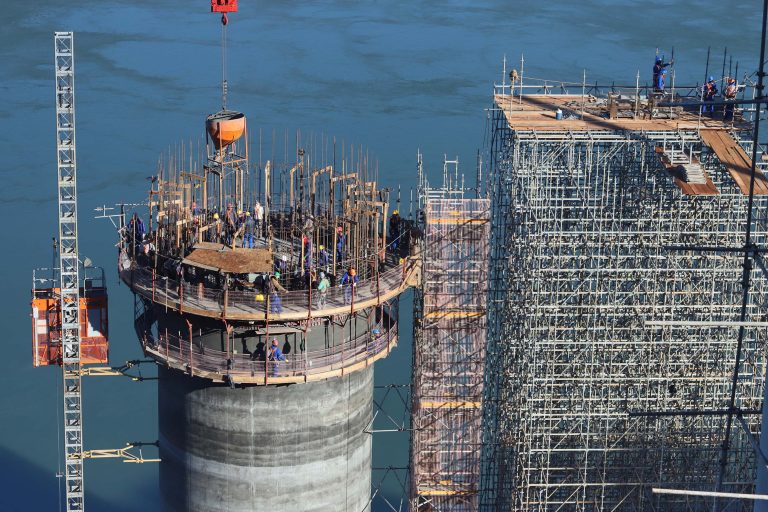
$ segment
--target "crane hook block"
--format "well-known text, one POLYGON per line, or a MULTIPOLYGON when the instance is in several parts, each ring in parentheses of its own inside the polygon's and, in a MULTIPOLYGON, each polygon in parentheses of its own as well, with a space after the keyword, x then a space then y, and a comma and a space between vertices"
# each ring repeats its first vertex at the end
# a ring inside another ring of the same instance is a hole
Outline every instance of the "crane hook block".
MULTIPOLYGON (((211 0, 211 12, 220 13, 237 12, 237 0, 211 0)), ((223 17, 222 21, 225 25, 225 17, 223 17)))

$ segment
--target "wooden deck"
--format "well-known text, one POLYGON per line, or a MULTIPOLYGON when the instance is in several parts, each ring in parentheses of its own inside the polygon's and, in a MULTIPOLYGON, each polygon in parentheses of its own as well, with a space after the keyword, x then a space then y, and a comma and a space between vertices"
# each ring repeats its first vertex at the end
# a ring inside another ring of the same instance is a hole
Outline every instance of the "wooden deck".
MULTIPOLYGON (((607 104, 598 103, 598 98, 591 96, 585 97, 584 104, 585 112, 582 119, 555 119, 555 112, 558 108, 564 111, 565 115, 571 114, 580 115, 582 106, 582 95, 522 95, 522 101, 518 95, 511 99, 509 95, 495 95, 494 100, 496 105, 502 109, 511 129, 516 130, 559 131, 617 130, 638 131, 668 131, 706 129, 727 130, 732 123, 706 117, 699 118, 699 114, 692 112, 680 112, 677 119, 643 118, 620 117, 609 120, 607 104)), ((752 124, 741 121, 735 123, 734 127, 738 129, 750 129, 752 124)))
MULTIPOLYGON (((749 194, 752 160, 732 136, 726 130, 702 130, 701 135, 702 141, 711 148, 718 158, 726 167, 730 175, 734 180, 744 196, 749 194)), ((755 171, 754 195, 768 195, 768 180, 759 168, 755 171)))

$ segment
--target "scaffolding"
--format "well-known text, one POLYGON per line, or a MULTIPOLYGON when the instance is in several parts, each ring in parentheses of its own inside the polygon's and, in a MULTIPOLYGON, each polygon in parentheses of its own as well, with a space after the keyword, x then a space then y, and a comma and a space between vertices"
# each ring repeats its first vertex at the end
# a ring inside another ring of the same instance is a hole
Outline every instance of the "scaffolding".
MULTIPOLYGON (((748 197, 740 187, 738 172, 701 139, 705 130, 718 130, 749 154, 751 147, 744 117, 730 124, 713 119, 695 120, 696 113, 676 112, 669 122, 633 114, 615 121, 583 113, 563 123, 543 121, 537 126, 523 109, 532 101, 548 105, 548 98, 529 100, 497 85, 489 120, 490 183, 492 212, 489 270, 488 348, 484 402, 481 510, 703 510, 711 507, 711 498, 651 493, 651 487, 712 491, 717 483, 736 352, 742 294, 742 256, 739 252, 675 250, 680 247, 739 247, 744 241, 748 197), (688 164, 700 165, 716 189, 694 189, 683 172, 686 162, 670 164, 669 155, 689 155, 688 164)), ((759 433, 765 381, 765 333, 756 322, 765 321, 766 271, 759 266, 752 273, 742 360, 736 388, 737 406, 751 434, 759 433)), ((756 461, 746 432, 735 427, 726 459, 723 492, 752 493, 756 461)), ((766 195, 755 195, 754 242, 760 248, 766 243, 766 195)), ((726 510, 751 510, 750 502, 733 501, 726 510)), ((580 102, 594 108, 601 101, 591 96, 580 102)), ((554 102, 570 99, 549 94, 554 102)))
POLYGON ((466 198, 463 179, 459 177, 457 160, 444 162, 443 188, 430 189, 422 172, 422 160, 419 154, 419 227, 422 234, 422 283, 416 290, 415 304, 413 381, 412 385, 411 510, 460 511, 477 511, 479 490, 481 413, 485 348, 487 283, 486 276, 490 215, 488 198, 466 198))

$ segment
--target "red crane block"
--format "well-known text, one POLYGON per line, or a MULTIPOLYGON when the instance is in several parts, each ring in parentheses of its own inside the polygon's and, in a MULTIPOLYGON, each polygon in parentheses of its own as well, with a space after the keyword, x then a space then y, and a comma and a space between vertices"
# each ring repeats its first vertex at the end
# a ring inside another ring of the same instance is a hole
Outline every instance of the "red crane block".
POLYGON ((237 12, 237 0, 211 0, 211 12, 222 13, 237 12))

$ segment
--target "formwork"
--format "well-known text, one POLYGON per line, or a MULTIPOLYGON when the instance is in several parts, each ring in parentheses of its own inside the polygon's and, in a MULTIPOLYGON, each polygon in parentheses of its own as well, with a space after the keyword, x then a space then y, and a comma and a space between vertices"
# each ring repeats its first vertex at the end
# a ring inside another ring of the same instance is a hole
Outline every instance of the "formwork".
MULTIPOLYGON (((737 350, 743 275, 742 253, 696 249, 742 246, 749 199, 742 188, 743 173, 716 144, 704 141, 716 131, 733 154, 751 153, 749 125, 743 118, 731 123, 681 111, 659 118, 638 108, 612 119, 597 94, 577 97, 545 93, 530 98, 498 85, 489 117, 491 216, 487 374, 484 404, 481 510, 579 510, 711 510, 711 498, 653 494, 652 487, 714 491, 722 471, 722 492, 753 492, 755 458, 744 431, 734 422, 727 450, 722 451, 737 350), (682 172, 693 162, 705 170, 701 188, 693 188, 682 172), (556 119, 555 108, 572 105, 561 124, 556 119), (687 155, 687 163, 671 162, 680 154, 687 155)), ((752 434, 759 433, 765 381, 765 329, 746 325, 734 404, 752 434)), ((765 320, 766 272, 761 263, 752 269, 746 321, 759 322, 765 320)), ((761 248, 766 240, 766 197, 759 187, 764 179, 759 162, 754 201, 753 242, 761 248)), ((723 510, 752 510, 750 501, 728 501, 723 510)))
POLYGON ((488 248, 490 206, 488 199, 467 197, 457 181, 452 184, 446 181, 441 189, 430 189, 421 174, 419 227, 422 233, 422 283, 416 290, 415 305, 416 314, 412 392, 411 510, 462 511, 477 511, 480 467, 480 430, 485 347, 487 278, 486 271, 488 248))

